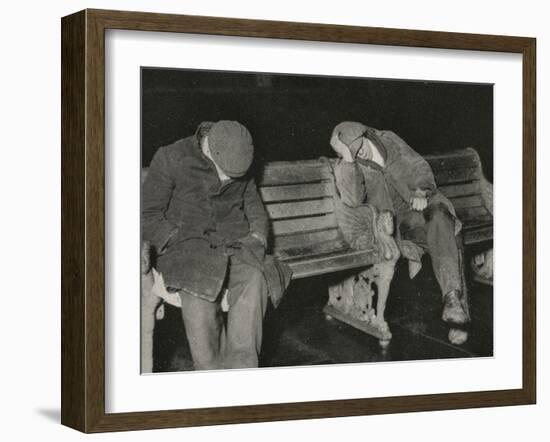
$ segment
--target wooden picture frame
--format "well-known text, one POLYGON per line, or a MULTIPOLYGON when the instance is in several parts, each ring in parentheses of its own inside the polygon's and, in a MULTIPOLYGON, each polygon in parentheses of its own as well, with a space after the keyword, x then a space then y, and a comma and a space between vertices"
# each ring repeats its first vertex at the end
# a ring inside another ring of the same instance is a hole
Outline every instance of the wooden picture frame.
POLYGON ((63 424, 84 432, 98 432, 331 417, 528 404, 536 403, 536 152, 535 148, 536 136, 536 72, 535 68, 536 42, 534 38, 316 24, 98 10, 85 10, 62 18, 62 402, 61 419, 63 424), (291 403, 109 414, 105 412, 105 171, 105 29, 116 29, 316 41, 501 52, 522 54, 523 66, 523 368, 523 384, 519 389, 291 403))

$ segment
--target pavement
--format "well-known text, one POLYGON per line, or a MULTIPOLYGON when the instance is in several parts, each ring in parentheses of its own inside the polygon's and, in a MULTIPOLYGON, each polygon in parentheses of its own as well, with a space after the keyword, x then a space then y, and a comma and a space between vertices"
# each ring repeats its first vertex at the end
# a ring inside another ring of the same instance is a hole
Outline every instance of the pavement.
MULTIPOLYGON (((427 257, 421 272, 411 281, 408 276, 406 262, 400 260, 391 288, 385 315, 393 335, 390 345, 384 349, 380 347, 377 339, 334 319, 328 319, 322 310, 328 299, 327 285, 335 275, 293 281, 278 309, 268 308, 264 323, 264 339, 260 361, 260 367, 282 367, 308 365, 420 360, 456 358, 485 357, 493 355, 493 287, 475 282, 469 277, 469 295, 472 320, 468 326, 469 340, 461 346, 451 344, 447 338, 449 326, 441 321, 441 296, 427 257)), ((193 366, 179 309, 167 305, 165 318, 156 325, 154 341, 154 372, 193 370, 193 366)))

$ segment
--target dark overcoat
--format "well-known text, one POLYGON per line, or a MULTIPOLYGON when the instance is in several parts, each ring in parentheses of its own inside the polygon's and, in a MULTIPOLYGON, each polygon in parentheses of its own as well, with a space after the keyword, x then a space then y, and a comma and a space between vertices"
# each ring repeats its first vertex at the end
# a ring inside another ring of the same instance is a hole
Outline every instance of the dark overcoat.
MULTIPOLYGON (((157 256, 156 267, 162 274, 167 288, 182 290, 213 302, 220 293, 225 280, 229 263, 232 256, 263 271, 265 275, 279 275, 275 270, 265 268, 274 265, 273 260, 265 261, 262 243, 252 236, 253 231, 262 238, 268 238, 268 219, 253 178, 249 176, 221 182, 212 161, 202 153, 197 136, 192 136, 158 149, 152 161, 142 189, 142 236, 155 247, 157 256)), ((271 295, 275 286, 287 285, 266 277, 271 295)))

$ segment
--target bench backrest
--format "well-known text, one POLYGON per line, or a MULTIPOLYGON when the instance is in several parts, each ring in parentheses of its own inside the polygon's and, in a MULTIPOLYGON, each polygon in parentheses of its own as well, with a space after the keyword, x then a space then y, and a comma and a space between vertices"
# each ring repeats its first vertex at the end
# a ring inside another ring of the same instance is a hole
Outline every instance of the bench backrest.
MULTIPOLYGON (((350 249, 339 228, 335 214, 334 191, 335 186, 332 172, 327 159, 314 160, 270 162, 266 164, 256 180, 259 192, 266 208, 270 222, 271 232, 271 245, 275 254, 284 260, 298 260, 321 255, 342 252, 350 249)), ((433 170, 438 187, 452 202, 460 219, 469 227, 483 226, 492 236, 492 216, 487 207, 487 198, 483 191, 484 178, 479 157, 473 148, 443 154, 427 156, 426 158, 433 170)), ((142 171, 142 184, 147 173, 145 167, 142 171)), ((482 239, 489 235, 487 231, 478 238, 482 239)), ((468 242, 476 242, 469 237, 468 242)))
POLYGON ((451 200, 458 216, 464 225, 464 238, 466 243, 477 242, 492 238, 493 209, 492 204, 492 185, 484 177, 481 161, 477 152, 471 148, 435 155, 430 155, 425 157, 433 170, 436 183, 440 191, 451 200))
POLYGON ((349 249, 339 228, 334 210, 334 179, 327 160, 307 160, 290 162, 271 162, 266 164, 257 180, 258 188, 270 220, 273 249, 276 255, 283 259, 302 259, 307 257, 349 249))

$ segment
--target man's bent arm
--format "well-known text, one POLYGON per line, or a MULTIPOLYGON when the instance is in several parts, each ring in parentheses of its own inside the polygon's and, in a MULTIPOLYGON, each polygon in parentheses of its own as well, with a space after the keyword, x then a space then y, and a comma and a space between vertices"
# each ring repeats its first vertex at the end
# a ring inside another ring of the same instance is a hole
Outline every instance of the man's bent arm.
POLYGON ((334 173, 335 175, 336 186, 340 194, 340 197, 343 203, 350 207, 356 207, 364 203, 366 196, 366 188, 363 175, 358 164, 354 162, 348 162, 343 160, 339 160, 335 167, 334 173))
POLYGON ((142 219, 143 239, 150 241, 159 254, 177 230, 177 225, 167 219, 165 213, 169 205, 171 197, 175 184, 169 170, 170 164, 165 148, 161 147, 154 156, 149 168, 148 174, 142 189, 142 219))
POLYGON ((419 189, 425 191, 427 197, 431 196, 435 192, 436 188, 435 179, 431 168, 427 161, 422 157, 418 153, 416 158, 414 159, 411 165, 411 168, 413 172, 413 177, 414 177, 412 186, 410 186, 411 190, 419 189))
POLYGON ((266 245, 269 231, 269 225, 266 211, 257 189, 254 179, 250 179, 247 184, 244 196, 244 210, 250 226, 250 233, 260 237, 262 242, 266 245))
POLYGON ((408 171, 408 175, 410 178, 408 185, 410 191, 413 192, 417 189, 425 191, 428 197, 435 192, 436 188, 435 180, 432 169, 427 161, 418 153, 412 148, 400 137, 392 131, 385 131, 385 135, 390 135, 401 148, 401 161, 403 161, 408 171))

